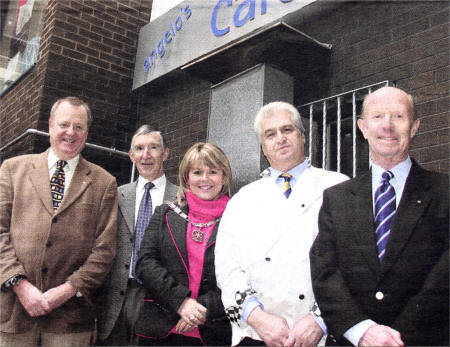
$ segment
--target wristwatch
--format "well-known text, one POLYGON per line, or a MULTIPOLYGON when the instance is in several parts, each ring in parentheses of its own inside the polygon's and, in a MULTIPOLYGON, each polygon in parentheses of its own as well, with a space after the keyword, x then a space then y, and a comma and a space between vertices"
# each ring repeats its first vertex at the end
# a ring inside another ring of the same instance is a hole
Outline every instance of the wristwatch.
POLYGON ((5 290, 8 289, 12 288, 16 286, 20 283, 21 280, 26 278, 26 276, 22 275, 15 275, 5 282, 3 286, 1 286, 5 288, 5 290))

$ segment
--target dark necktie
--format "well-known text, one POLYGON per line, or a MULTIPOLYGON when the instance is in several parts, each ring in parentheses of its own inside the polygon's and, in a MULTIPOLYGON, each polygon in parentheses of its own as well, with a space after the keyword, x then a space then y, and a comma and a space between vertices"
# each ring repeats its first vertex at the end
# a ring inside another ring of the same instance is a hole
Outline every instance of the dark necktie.
POLYGON ((154 183, 148 181, 145 185, 145 191, 140 203, 135 230, 135 242, 133 255, 132 262, 132 276, 140 282, 135 275, 135 267, 137 262, 139 250, 145 231, 149 223, 152 216, 152 201, 150 193, 150 189, 154 187, 154 183))
POLYGON ((290 185, 290 181, 292 177, 293 176, 287 173, 284 173, 279 176, 280 177, 284 179, 283 187, 282 185, 282 191, 286 198, 289 198, 290 195, 292 190, 290 185))
POLYGON ((56 168, 50 180, 51 192, 54 210, 56 211, 64 197, 65 183, 65 174, 63 169, 67 164, 67 162, 63 160, 57 160, 56 168))
POLYGON ((385 251, 396 209, 396 196, 394 188, 389 182, 393 175, 391 171, 385 171, 382 175, 382 181, 375 193, 375 219, 376 235, 378 251, 378 255, 380 263, 385 255, 385 251))

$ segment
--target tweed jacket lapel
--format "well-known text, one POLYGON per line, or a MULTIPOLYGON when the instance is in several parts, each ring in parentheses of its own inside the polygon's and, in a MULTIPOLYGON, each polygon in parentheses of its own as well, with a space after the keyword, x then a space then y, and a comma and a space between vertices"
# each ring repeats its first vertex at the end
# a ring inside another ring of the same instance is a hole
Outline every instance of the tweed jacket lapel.
POLYGON ((356 177, 353 182, 350 189, 350 193, 356 197, 353 199, 349 199, 349 211, 358 211, 355 215, 352 221, 355 242, 359 244, 358 248, 375 275, 379 276, 380 266, 378 258, 374 225, 372 189, 371 182, 371 171, 368 172, 356 177))
POLYGON ((130 233, 132 235, 134 234, 135 214, 136 194, 137 180, 127 185, 122 187, 120 191, 119 200, 119 208, 121 211, 130 233))
POLYGON ((54 214, 54 210, 52 204, 48 164, 48 150, 42 153, 41 153, 37 161, 31 163, 31 169, 29 174, 30 180, 39 198, 49 213, 52 215, 54 214))
POLYGON ((402 251, 407 243, 416 225, 426 210, 431 200, 431 195, 426 193, 431 187, 431 182, 426 179, 426 171, 421 168, 414 160, 411 169, 406 181, 402 197, 395 215, 390 236, 386 248, 386 252, 382 264, 382 274, 385 274, 395 263, 400 256, 402 251))
MULTIPOLYGON (((169 208, 168 210, 167 217, 169 229, 169 232, 171 232, 173 237, 172 241, 174 242, 174 246, 178 249, 182 259, 188 268, 189 268, 187 252, 186 238, 187 222, 180 216, 169 208)), ((188 206, 184 206, 180 209, 188 216, 188 206)))
POLYGON ((69 189, 65 195, 61 204, 57 210, 56 209, 55 215, 62 213, 65 210, 77 200, 85 190, 89 187, 92 182, 92 180, 90 176, 91 170, 86 162, 80 154, 79 161, 72 178, 69 189))

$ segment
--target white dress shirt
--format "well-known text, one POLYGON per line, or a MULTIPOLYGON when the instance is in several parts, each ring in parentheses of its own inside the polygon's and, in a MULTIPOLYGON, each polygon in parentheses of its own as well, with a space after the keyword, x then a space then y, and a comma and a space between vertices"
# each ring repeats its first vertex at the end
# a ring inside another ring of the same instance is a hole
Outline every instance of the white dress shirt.
MULTIPOLYGON (((154 212, 156 207, 162 204, 163 202, 166 185, 166 178, 164 174, 151 182, 155 185, 150 189, 150 193, 152 201, 152 215, 154 212)), ((139 176, 136 188, 135 212, 134 217, 134 225, 136 225, 140 204, 145 192, 145 185, 150 181, 141 176, 139 176)), ((132 268, 130 265, 129 278, 132 278, 132 268)), ((133 255, 134 251, 134 246, 130 262, 132 264, 133 255)))
MULTIPOLYGON (((164 174, 151 182, 155 185, 150 191, 152 202, 152 214, 154 213, 156 206, 162 205, 164 196, 166 184, 166 178, 164 174)), ((139 176, 136 188, 136 192, 135 215, 135 224, 136 224, 140 203, 145 192, 145 185, 150 181, 143 177, 139 176)))
MULTIPOLYGON (((79 154, 71 159, 67 161, 67 165, 63 169, 65 176, 64 193, 64 197, 65 196, 70 187, 70 183, 72 179, 74 173, 79 161, 79 154)), ((57 162, 60 160, 56 155, 50 147, 48 157, 49 179, 51 179, 56 169, 57 162)))

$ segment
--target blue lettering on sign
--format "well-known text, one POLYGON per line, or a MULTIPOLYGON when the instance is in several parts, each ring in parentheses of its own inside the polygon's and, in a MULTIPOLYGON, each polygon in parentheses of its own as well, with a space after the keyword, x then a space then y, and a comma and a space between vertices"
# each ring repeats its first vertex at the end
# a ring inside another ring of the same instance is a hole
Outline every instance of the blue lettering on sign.
POLYGON ((185 8, 180 9, 181 14, 175 20, 175 21, 170 23, 170 28, 166 32, 163 37, 152 51, 147 57, 144 62, 144 71, 148 72, 151 67, 155 62, 155 60, 159 57, 160 59, 164 57, 167 47, 166 45, 170 44, 175 38, 177 32, 182 30, 184 24, 188 21, 192 14, 192 10, 190 8, 188 4, 185 8))
POLYGON ((234 12, 233 22, 235 27, 239 27, 243 25, 249 20, 254 20, 255 16, 255 0, 245 0, 244 2, 239 5, 235 13, 234 12), (247 7, 248 5, 248 10, 246 15, 241 19, 240 18, 241 13, 245 7, 247 7))
POLYGON ((211 19, 211 28, 214 35, 218 37, 224 35, 229 32, 230 29, 229 26, 222 29, 217 28, 217 17, 218 11, 222 3, 222 2, 226 2, 228 7, 232 6, 232 0, 219 0, 214 9, 213 12, 211 19))
MULTIPOLYGON (((233 23, 235 27, 241 27, 249 21, 255 20, 256 10, 256 0, 244 0, 237 8, 233 16, 233 23)), ((232 7, 232 0, 219 0, 213 10, 211 18, 211 30, 213 34, 217 37, 222 36, 230 32, 230 26, 226 26, 221 28, 218 27, 217 22, 218 15, 223 3, 224 3, 226 7, 232 7)), ((261 9, 259 14, 263 15, 267 13, 267 0, 260 0, 261 9)), ((280 2, 284 4, 294 0, 280 0, 280 2)))

